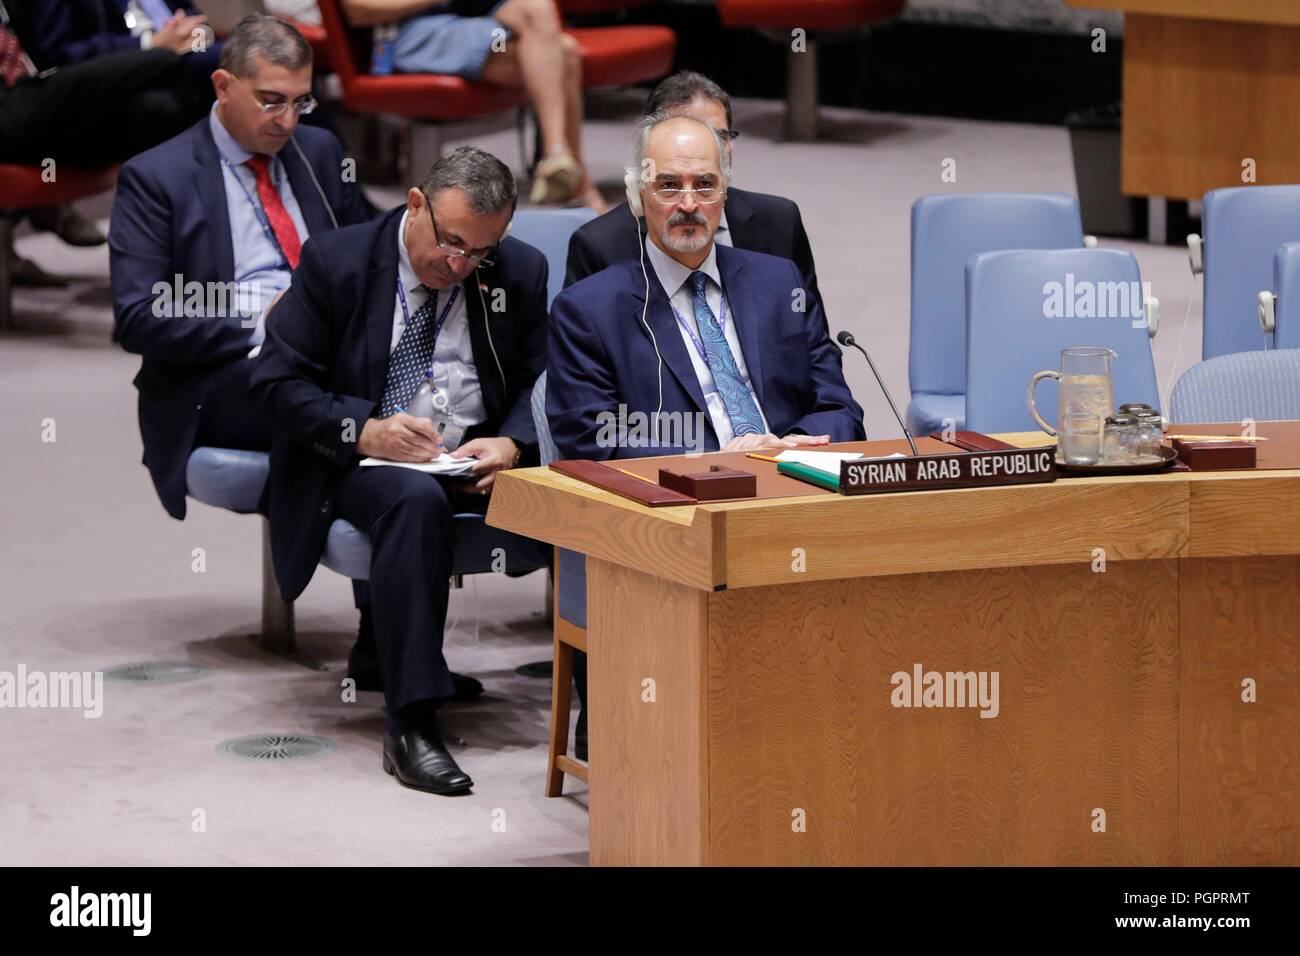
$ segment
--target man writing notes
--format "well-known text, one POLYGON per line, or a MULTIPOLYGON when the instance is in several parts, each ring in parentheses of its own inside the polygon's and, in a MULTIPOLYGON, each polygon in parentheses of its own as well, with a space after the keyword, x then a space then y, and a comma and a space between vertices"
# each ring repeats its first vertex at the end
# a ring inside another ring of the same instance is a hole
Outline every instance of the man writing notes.
POLYGON ((465 793, 473 785, 441 741, 436 710, 455 690, 442 650, 453 549, 452 514, 470 500, 482 508, 498 471, 536 459, 536 437, 530 406, 532 387, 545 362, 547 268, 542 253, 505 235, 517 201, 514 176, 502 162, 482 150, 464 145, 436 161, 425 180, 409 191, 406 204, 377 221, 313 238, 306 243, 291 286, 274 308, 252 379, 252 398, 271 421, 273 436, 268 504, 276 576, 286 600, 298 597, 313 575, 334 517, 343 517, 371 537, 370 600, 389 723, 383 744, 383 768, 408 787, 441 794, 465 793), (470 477, 457 480, 399 467, 359 467, 366 456, 398 462, 429 462, 445 453, 474 461, 470 477), (404 410, 428 382, 444 429, 404 410))
POLYGON ((703 120, 659 112, 642 118, 634 133, 634 158, 627 175, 631 213, 644 212, 647 238, 640 258, 619 262, 567 288, 552 305, 546 412, 561 458, 602 459, 683 452, 691 443, 678 440, 693 430, 682 420, 701 415, 703 436, 696 449, 742 450, 766 446, 788 447, 865 438, 862 412, 844 381, 840 359, 829 338, 820 304, 810 294, 792 261, 715 243, 731 167, 719 134, 703 120), (610 420, 630 418, 635 412, 652 422, 650 443, 608 440, 625 432, 604 427, 610 420))

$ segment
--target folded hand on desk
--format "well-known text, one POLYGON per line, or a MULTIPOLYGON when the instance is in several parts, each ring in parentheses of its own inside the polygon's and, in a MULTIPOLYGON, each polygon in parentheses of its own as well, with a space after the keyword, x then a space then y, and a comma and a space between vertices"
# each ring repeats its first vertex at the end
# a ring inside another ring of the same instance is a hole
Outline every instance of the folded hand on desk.
POLYGON ((771 433, 764 434, 751 434, 735 437, 720 449, 724 452, 747 451, 764 447, 794 448, 799 446, 828 444, 830 440, 829 435, 812 436, 801 434, 791 434, 781 438, 771 433))

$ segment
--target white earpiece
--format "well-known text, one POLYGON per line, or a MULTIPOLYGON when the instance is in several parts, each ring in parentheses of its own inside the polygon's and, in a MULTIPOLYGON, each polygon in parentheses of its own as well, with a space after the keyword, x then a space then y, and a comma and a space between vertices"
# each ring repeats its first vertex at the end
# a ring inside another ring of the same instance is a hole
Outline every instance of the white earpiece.
POLYGON ((643 205, 641 199, 638 178, 634 172, 627 171, 624 178, 626 197, 629 206, 634 216, 641 217, 644 213, 643 205))

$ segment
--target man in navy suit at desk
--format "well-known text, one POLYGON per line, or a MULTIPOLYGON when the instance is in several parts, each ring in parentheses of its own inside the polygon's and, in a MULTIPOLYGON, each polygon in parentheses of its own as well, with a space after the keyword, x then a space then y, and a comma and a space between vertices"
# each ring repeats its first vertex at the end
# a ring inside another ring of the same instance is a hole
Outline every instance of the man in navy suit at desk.
POLYGON ((312 577, 336 515, 369 535, 371 542, 370 597, 389 726, 383 742, 383 767, 405 786, 439 794, 464 793, 473 785, 441 741, 437 707, 457 692, 442 651, 453 550, 453 510, 483 506, 498 471, 537 460, 537 439, 531 411, 531 390, 545 363, 547 265, 540 251, 505 235, 517 201, 514 174, 495 156, 465 145, 436 161, 425 180, 408 192, 407 203, 379 220, 308 241, 289 290, 274 308, 252 379, 253 399, 269 418, 275 431, 268 502, 275 573, 285 599, 295 599, 312 577), (425 464, 444 452, 474 460, 472 477, 451 479, 393 466, 359 466, 364 457, 425 464), (432 387, 421 417, 405 412, 426 382, 432 387))
MULTIPOLYGON (((636 127, 634 160, 627 173, 629 218, 644 216, 646 236, 639 258, 618 262, 566 288, 552 304, 546 404, 552 436, 562 458, 601 459, 662 455, 692 451, 792 447, 865 438, 863 414, 844 381, 839 353, 831 343, 821 305, 792 260, 715 243, 725 199, 731 162, 718 131, 699 118, 662 112, 645 115, 636 127)), ((574 673, 582 705, 575 732, 575 754, 586 759, 586 655, 575 654, 574 673)))
POLYGON ((701 451, 793 446, 864 439, 863 414, 846 385, 839 356, 831 343, 821 308, 792 261, 714 243, 731 168, 720 136, 702 120, 658 112, 645 117, 636 125, 634 161, 627 174, 631 212, 644 212, 647 238, 641 258, 619 262, 565 289, 552 305, 546 406, 553 438, 564 458, 603 459, 701 451), (637 434, 639 420, 650 421, 650 441, 637 434))
POLYGON ((164 507, 176 519, 186 512, 185 464, 197 445, 253 450, 270 448, 270 428, 248 401, 249 355, 264 335, 261 317, 278 292, 287 287, 307 237, 368 219, 368 207, 354 178, 346 175, 341 144, 327 131, 298 126, 299 115, 311 110, 312 50, 298 32, 278 19, 247 17, 228 38, 212 82, 218 98, 209 115, 183 133, 132 159, 121 170, 110 226, 110 267, 116 338, 126 350, 143 356, 136 380, 144 458, 164 507))

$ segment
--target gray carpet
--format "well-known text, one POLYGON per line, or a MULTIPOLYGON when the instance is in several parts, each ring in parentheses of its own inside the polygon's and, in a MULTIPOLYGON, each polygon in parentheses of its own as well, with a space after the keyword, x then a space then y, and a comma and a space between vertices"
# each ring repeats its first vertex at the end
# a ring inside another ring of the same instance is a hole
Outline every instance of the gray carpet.
MULTIPOLYGON (((258 625, 259 521, 195 505, 184 524, 164 515, 141 464, 132 379, 139 361, 111 344, 106 249, 71 250, 47 235, 24 235, 19 252, 72 279, 64 290, 17 290, 17 330, 0 339, 0 670, 94 670, 144 660, 187 661, 209 669, 201 680, 169 685, 105 684, 105 713, 96 721, 66 710, 0 710, 0 864, 581 864, 586 862, 586 787, 570 782, 564 799, 542 798, 550 683, 515 676, 515 666, 550 656, 549 636, 542 618, 544 577, 479 576, 453 595, 447 656, 455 669, 480 676, 489 691, 483 700, 444 711, 455 754, 477 783, 473 795, 449 800, 401 789, 380 770, 381 700, 374 694, 344 704, 338 679, 356 624, 347 581, 322 568, 297 605, 304 649, 330 667, 323 673, 264 654, 248 638, 258 625), (261 732, 307 733, 330 738, 338 749, 321 757, 277 764, 243 761, 215 752, 224 739, 261 732), (202 547, 206 570, 194 571, 194 549, 202 547), (56 441, 42 441, 47 419, 54 422, 56 441)), ((1074 190, 1069 145, 1064 129, 828 111, 833 140, 815 145, 779 143, 780 104, 744 102, 737 107, 736 184, 797 199, 810 235, 833 329, 848 328, 871 350, 901 405, 907 397, 909 207, 916 196, 938 191, 1074 190), (940 163, 957 159, 957 183, 940 183, 940 163)), ((1179 249, 1103 242, 1132 250, 1164 306, 1165 324, 1155 346, 1162 394, 1166 392, 1184 324, 1179 371, 1200 355, 1199 293, 1179 249)), ((600 180, 617 185, 626 144, 626 102, 609 100, 588 124, 588 153, 600 180)), ((897 431, 864 366, 850 354, 848 376, 874 438, 897 431)), ((471 137, 518 166, 513 132, 471 137)), ((108 199, 82 204, 107 225, 108 199)), ((398 202, 402 190, 372 190, 377 199, 398 202)))

